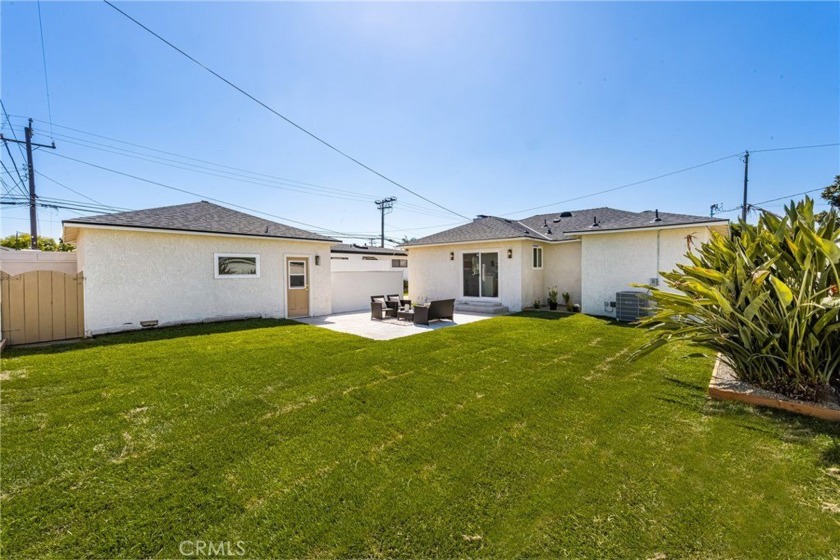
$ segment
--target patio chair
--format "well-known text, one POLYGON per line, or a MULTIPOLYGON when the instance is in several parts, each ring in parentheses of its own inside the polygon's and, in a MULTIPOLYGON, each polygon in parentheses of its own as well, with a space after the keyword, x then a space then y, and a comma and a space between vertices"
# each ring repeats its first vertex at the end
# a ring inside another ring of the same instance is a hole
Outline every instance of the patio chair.
POLYGON ((397 310, 406 308, 411 306, 411 300, 407 299, 403 299, 399 294, 391 294, 386 297, 386 302, 388 306, 397 310))
POLYGON ((384 298, 372 298, 371 307, 371 320, 382 320, 386 318, 397 318, 397 307, 390 307, 387 303, 384 298))

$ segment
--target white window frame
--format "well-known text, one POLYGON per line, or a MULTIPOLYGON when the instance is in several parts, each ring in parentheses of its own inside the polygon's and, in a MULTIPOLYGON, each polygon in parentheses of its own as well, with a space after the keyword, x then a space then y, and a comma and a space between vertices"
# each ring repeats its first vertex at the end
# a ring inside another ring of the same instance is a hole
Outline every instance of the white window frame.
POLYGON ((392 258, 391 261, 391 268, 407 268, 408 266, 408 259, 406 258, 392 258), (398 264, 394 265, 395 260, 398 264), (406 263, 404 265, 398 263, 402 263, 404 263, 402 262, 406 263))
POLYGON ((543 268, 543 262, 544 252, 542 247, 538 245, 534 245, 532 248, 532 269, 539 270, 543 268), (539 266, 536 265, 537 257, 538 255, 539 266))
POLYGON ((288 257, 287 260, 286 280, 287 290, 304 290, 309 288, 309 262, 307 258, 288 257), (301 275, 304 276, 304 286, 291 286, 291 276, 300 276, 300 274, 295 274, 293 275, 288 267, 292 263, 302 263, 304 266, 304 273, 301 275))
POLYGON ((214 277, 217 279, 256 279, 260 278, 260 273, 261 269, 260 264, 260 254, 232 253, 214 253, 214 277), (219 274, 219 258, 226 258, 226 257, 249 258, 255 258, 256 268, 256 274, 251 275, 239 274, 219 274))

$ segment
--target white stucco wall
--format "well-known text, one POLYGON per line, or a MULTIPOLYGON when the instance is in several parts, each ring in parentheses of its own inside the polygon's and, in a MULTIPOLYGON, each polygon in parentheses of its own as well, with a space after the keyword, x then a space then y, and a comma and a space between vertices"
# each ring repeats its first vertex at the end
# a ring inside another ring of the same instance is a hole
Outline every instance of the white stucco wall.
POLYGON ((402 268, 393 270, 351 271, 339 271, 335 270, 331 271, 332 287, 332 313, 339 313, 353 311, 370 310, 370 297, 374 295, 384 295, 399 294, 402 298, 403 292, 403 277, 402 268))
POLYGON ((546 252, 546 244, 529 242, 525 241, 520 244, 519 258, 522 272, 522 288, 521 290, 522 306, 532 306, 537 299, 543 305, 547 300, 547 293, 544 288, 545 284, 544 275, 544 271, 546 252), (533 249, 535 245, 543 248, 543 268, 533 268, 533 249))
POLYGON ((517 240, 508 242, 504 241, 423 247, 409 247, 409 291, 411 299, 417 301, 421 299, 447 299, 468 300, 463 293, 463 254, 477 252, 496 252, 499 256, 499 298, 481 298, 490 301, 498 301, 514 312, 522 309, 522 269, 521 265, 523 242, 517 240), (514 251, 511 259, 507 258, 507 249, 514 251), (450 252, 454 252, 454 260, 450 260, 450 252))
POLYGON ((392 259, 399 259, 408 260, 408 256, 396 255, 377 255, 379 254, 366 255, 354 253, 332 253, 331 258, 333 271, 400 271, 404 279, 408 279, 408 267, 392 267, 392 259), (363 256, 373 257, 376 260, 364 259, 363 256))
MULTIPOLYGON (((686 262, 687 243, 686 236, 692 235, 697 245, 710 239, 710 227, 687 227, 649 231, 629 231, 617 233, 590 234, 581 236, 581 290, 582 312, 593 315, 614 316, 614 310, 605 311, 604 302, 613 302, 617 291, 634 290, 630 283, 648 283, 654 278, 660 278, 659 271, 671 271, 677 264, 686 262), (659 236, 659 248, 657 253, 657 236, 659 236)), ((720 228, 721 233, 725 233, 725 228, 720 228)))
POLYGON ((556 287, 558 291, 558 305, 563 306, 562 292, 569 292, 572 304, 581 304, 581 242, 566 242, 544 246, 544 297, 547 301, 548 289, 556 287))
POLYGON ((257 315, 276 318, 285 317, 285 256, 309 257, 310 315, 324 315, 331 311, 330 243, 210 235, 83 228, 77 241, 78 267, 85 276, 85 329, 90 334, 139 328, 139 321, 156 320, 161 325, 217 318, 257 315), (260 258, 260 278, 215 278, 215 253, 259 254, 260 258), (315 255, 320 256, 320 266, 315 266, 315 255))
POLYGON ((10 275, 16 275, 35 270, 47 270, 73 274, 77 273, 77 254, 73 252, 58 252, 22 250, 18 251, 0 251, 0 270, 10 275))

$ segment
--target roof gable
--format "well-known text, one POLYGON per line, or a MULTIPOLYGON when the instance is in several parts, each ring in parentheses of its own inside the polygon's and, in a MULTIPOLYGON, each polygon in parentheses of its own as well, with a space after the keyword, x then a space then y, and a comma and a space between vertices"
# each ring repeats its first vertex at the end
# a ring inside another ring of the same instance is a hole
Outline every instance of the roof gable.
POLYGON ((204 201, 202 202, 77 218, 63 221, 64 227, 82 227, 86 225, 112 227, 138 228, 216 234, 228 234, 261 237, 334 242, 338 240, 312 232, 261 218, 204 201))

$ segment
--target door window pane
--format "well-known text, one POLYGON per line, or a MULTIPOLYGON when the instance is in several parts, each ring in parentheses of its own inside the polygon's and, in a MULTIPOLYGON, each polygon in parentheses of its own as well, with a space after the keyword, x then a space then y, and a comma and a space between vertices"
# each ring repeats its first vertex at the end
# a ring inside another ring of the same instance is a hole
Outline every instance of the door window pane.
POLYGON ((481 283, 481 297, 498 297, 498 253, 481 253, 482 276, 481 283))
POLYGON ((480 276, 479 253, 465 253, 463 256, 463 276, 464 296, 473 297, 480 297, 480 276))
POLYGON ((289 271, 289 288, 306 288, 306 267, 305 262, 299 261, 289 261, 288 265, 289 271))

